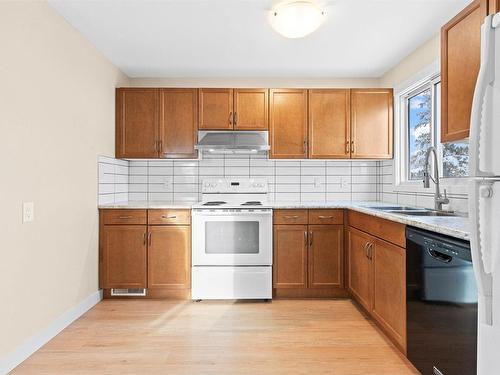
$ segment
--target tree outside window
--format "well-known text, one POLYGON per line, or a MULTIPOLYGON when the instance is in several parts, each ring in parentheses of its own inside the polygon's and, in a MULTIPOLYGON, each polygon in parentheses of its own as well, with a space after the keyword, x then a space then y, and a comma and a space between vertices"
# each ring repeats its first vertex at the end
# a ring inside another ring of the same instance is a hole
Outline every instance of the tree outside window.
POLYGON ((440 172, 443 178, 460 177, 467 176, 468 172, 468 142, 464 141, 447 143, 440 143, 439 136, 440 100, 439 102, 440 88, 440 82, 433 81, 428 83, 405 97, 407 112, 407 145, 408 149, 407 154, 407 176, 408 180, 422 180, 425 167, 425 158, 427 149, 432 146, 436 146, 440 152, 440 172))

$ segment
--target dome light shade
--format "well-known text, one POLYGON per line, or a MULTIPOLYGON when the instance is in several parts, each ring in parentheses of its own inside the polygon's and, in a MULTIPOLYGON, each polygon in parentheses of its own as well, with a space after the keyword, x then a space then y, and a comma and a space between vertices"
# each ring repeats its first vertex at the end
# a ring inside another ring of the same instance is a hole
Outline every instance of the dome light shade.
POLYGON ((301 38, 315 31, 321 24, 324 18, 324 13, 314 2, 302 0, 304 1, 298 1, 286 2, 278 5, 275 9, 271 11, 270 19, 272 27, 280 34, 288 38, 301 38))

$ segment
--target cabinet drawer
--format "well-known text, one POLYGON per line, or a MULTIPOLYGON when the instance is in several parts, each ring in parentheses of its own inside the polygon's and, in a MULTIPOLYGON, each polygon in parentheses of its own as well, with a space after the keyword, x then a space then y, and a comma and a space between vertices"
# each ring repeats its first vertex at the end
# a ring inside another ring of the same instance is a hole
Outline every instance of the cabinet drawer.
POLYGON ((130 209, 107 209, 105 210, 101 210, 101 220, 104 225, 117 224, 147 224, 147 219, 146 210, 138 209, 140 210, 130 209))
POLYGON ((393 222, 389 220, 378 218, 373 216, 350 210, 348 211, 348 219, 349 225, 372 235, 380 238, 406 249, 405 225, 400 223, 393 222))
POLYGON ((191 214, 190 210, 164 210, 158 209, 156 210, 148 210, 148 224, 153 225, 190 225, 191 221, 191 214))
POLYGON ((322 209, 318 210, 309 210, 308 219, 309 224, 319 224, 317 225, 326 224, 343 224, 343 210, 338 209, 336 210, 329 210, 322 209))
POLYGON ((308 224, 308 210, 297 210, 287 209, 285 210, 278 210, 274 211, 273 218, 273 224, 281 224, 279 225, 288 224, 308 224))

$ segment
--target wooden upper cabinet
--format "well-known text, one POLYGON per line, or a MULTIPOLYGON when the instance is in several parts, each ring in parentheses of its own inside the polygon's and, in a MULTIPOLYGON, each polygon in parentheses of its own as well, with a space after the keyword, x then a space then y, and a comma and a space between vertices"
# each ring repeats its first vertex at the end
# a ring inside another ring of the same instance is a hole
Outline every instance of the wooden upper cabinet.
POLYGON ((159 128, 158 124, 159 120, 159 89, 137 88, 120 88, 116 90, 116 148, 115 152, 117 158, 157 158, 159 147, 159 128))
POLYGON ((100 286, 105 289, 112 288, 146 288, 146 266, 147 262, 146 245, 146 225, 103 225, 101 228, 100 239, 101 243, 100 248, 100 286))
POLYGON ((309 288, 318 288, 343 287, 343 225, 309 225, 309 253, 308 266, 309 288))
POLYGON ((351 158, 392 158, 393 152, 393 89, 351 89, 351 158))
POLYGON ((161 226, 149 226, 148 267, 148 288, 179 289, 190 289, 190 266, 191 238, 190 226, 174 226, 163 225, 161 226))
POLYGON ((308 246, 307 241, 307 225, 274 225, 274 247, 273 251, 274 255, 273 266, 273 288, 307 288, 307 250, 308 246))
POLYGON ((198 114, 198 89, 180 89, 161 89, 160 94, 160 135, 161 139, 160 150, 160 158, 197 158, 197 152, 194 148, 197 140, 198 114))
POLYGON ((199 126, 200 130, 233 130, 233 89, 207 89, 203 88, 199 90, 199 117, 200 115, 199 126))
POLYGON ((268 101, 268 89, 234 89, 234 130, 268 130, 268 101))
MULTIPOLYGON (((500 12, 500 0, 489 0, 488 3, 488 14, 494 14, 500 12)), ((483 2, 486 0, 482 0, 483 2)))
POLYGON ((399 247, 378 239, 372 241, 373 245, 371 257, 373 264, 373 303, 372 314, 398 343, 406 351, 406 264, 405 249, 399 247))
POLYGON ((372 239, 369 235, 350 227, 348 229, 348 286, 349 290, 363 306, 366 310, 371 311, 372 305, 372 275, 373 271, 371 262, 368 256, 367 247, 372 239))
POLYGON ((270 139, 271 149, 269 154, 270 158, 283 158, 287 159, 300 158, 298 159, 307 158, 307 90, 297 89, 270 89, 270 139))
MULTIPOLYGON (((441 141, 446 142, 460 140, 469 137, 470 119, 473 95, 480 65, 480 29, 483 22, 488 13, 488 2, 484 0, 476 0, 463 10, 445 25, 441 28, 441 141)), ((491 10, 495 10, 497 3, 490 0, 491 10)))
POLYGON ((317 158, 321 159, 336 158, 350 158, 350 90, 346 89, 310 89, 309 95, 309 158, 317 158))

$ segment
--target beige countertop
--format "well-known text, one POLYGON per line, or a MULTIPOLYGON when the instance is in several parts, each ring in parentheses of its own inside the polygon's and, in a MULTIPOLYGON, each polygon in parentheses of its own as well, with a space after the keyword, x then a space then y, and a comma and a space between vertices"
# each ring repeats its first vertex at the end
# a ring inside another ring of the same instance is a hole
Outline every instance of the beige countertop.
MULTIPOLYGON (((274 209, 324 209, 329 208, 350 209, 385 219, 416 227, 462 239, 469 240, 469 220, 465 217, 439 217, 411 216, 392 213, 375 209, 368 207, 389 206, 395 206, 398 204, 379 202, 361 201, 357 202, 349 201, 312 201, 308 202, 274 201, 267 204, 274 209)), ((152 201, 148 202, 144 201, 132 202, 99 205, 99 209, 191 209, 195 203, 191 202, 172 202, 152 201)))

